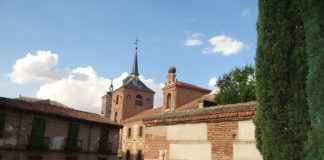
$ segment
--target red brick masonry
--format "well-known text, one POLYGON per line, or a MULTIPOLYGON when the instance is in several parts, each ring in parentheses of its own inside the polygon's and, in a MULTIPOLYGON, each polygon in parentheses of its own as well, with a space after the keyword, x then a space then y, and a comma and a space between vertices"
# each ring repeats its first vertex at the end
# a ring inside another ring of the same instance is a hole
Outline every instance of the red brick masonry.
POLYGON ((173 112, 169 112, 157 114, 143 119, 145 125, 149 126, 164 125, 168 125, 186 123, 199 123, 206 122, 210 123, 214 122, 235 121, 239 121, 246 120, 254 118, 256 111, 256 102, 248 102, 246 103, 242 103, 226 105, 222 105, 208 108, 203 108, 184 110, 173 112))
POLYGON ((162 150, 166 151, 166 160, 170 159, 169 158, 169 146, 171 142, 167 140, 166 133, 163 127, 158 126, 172 125, 176 125, 198 123, 207 123, 207 131, 208 141, 211 145, 211 155, 213 160, 232 160, 234 155, 233 151, 234 151, 233 147, 238 133, 238 121, 250 120, 254 118, 256 113, 256 102, 246 102, 248 103, 243 103, 227 105, 217 106, 209 108, 204 108, 185 110, 181 110, 173 112, 169 112, 157 114, 148 117, 143 120, 149 131, 147 133, 145 139, 145 160, 159 160, 159 152, 162 150))

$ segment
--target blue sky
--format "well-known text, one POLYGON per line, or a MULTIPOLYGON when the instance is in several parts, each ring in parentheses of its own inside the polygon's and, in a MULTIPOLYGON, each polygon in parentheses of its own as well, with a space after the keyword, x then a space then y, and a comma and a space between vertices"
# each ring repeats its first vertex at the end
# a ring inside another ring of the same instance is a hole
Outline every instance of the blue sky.
POLYGON ((52 82, 37 81, 21 84, 17 83, 9 77, 17 60, 25 57, 28 52, 34 55, 40 50, 49 51, 58 55, 59 59, 54 68, 59 73, 79 67, 91 66, 96 72, 97 76, 108 78, 118 77, 125 72, 129 72, 133 58, 134 48, 133 43, 136 38, 140 39, 139 54, 140 72, 146 79, 150 78, 156 83, 163 83, 169 65, 175 65, 177 69, 177 75, 178 79, 209 88, 208 82, 210 78, 217 77, 231 70, 236 66, 241 66, 245 64, 254 64, 256 39, 257 0, 251 0, 242 1, 236 0, 206 0, 202 1, 194 0, 159 0, 120 0, 116 1, 90 0, 86 1, 62 0, 51 1, 41 0, 28 1, 10 0, 0 0, 0 52, 1 56, 0 63, 0 96, 9 97, 15 97, 19 94, 35 97, 41 86, 52 82), (223 47, 234 47, 234 50, 227 50, 223 47), (184 45, 190 40, 195 40, 189 45, 184 45), (226 45, 217 42, 231 42, 226 45))

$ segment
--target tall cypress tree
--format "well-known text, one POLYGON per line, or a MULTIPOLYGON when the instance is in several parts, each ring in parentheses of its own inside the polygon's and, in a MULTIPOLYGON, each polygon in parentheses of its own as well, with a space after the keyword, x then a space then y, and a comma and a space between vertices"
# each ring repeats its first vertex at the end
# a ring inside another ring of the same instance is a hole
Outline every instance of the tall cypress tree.
POLYGON ((296 160, 303 159, 304 155, 303 151, 306 138, 306 130, 308 130, 308 110, 305 91, 305 85, 307 70, 305 58, 305 36, 300 5, 298 0, 259 0, 258 38, 258 44, 256 62, 256 89, 257 101, 256 130, 257 146, 265 160, 296 160))
POLYGON ((309 139, 308 143, 307 152, 308 153, 307 158, 309 160, 323 160, 324 158, 324 98, 324 19, 323 21, 324 13, 324 0, 304 0, 305 10, 305 14, 304 19, 306 35, 306 47, 308 60, 309 72, 307 79, 307 89, 309 109, 311 124, 312 129, 309 135, 309 139))
POLYGON ((289 21, 290 35, 292 39, 290 48, 291 52, 289 56, 289 67, 288 65, 289 73, 289 84, 288 115, 289 121, 288 126, 291 133, 290 141, 291 143, 291 151, 296 151, 291 155, 291 159, 297 160, 298 159, 304 159, 305 155, 304 151, 307 140, 307 132, 309 131, 310 127, 309 108, 307 102, 306 84, 308 71, 307 58, 305 42, 305 31, 303 17, 303 6, 301 0, 292 0, 289 7, 289 21))

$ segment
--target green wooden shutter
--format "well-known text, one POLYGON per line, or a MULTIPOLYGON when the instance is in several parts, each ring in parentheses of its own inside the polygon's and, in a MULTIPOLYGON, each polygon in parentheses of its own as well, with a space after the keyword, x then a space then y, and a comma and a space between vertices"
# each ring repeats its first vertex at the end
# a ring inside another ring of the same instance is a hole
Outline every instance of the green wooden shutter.
POLYGON ((45 120, 37 117, 34 117, 32 122, 32 126, 31 141, 31 147, 35 148, 36 149, 45 149, 44 141, 45 125, 45 120))
POLYGON ((72 151, 76 151, 78 148, 78 138, 79 128, 79 124, 71 123, 68 130, 68 135, 66 143, 66 150, 72 151))
POLYGON ((100 135, 99 148, 99 152, 102 153, 107 153, 108 151, 108 135, 109 131, 108 133, 108 128, 103 127, 102 126, 100 135))
POLYGON ((5 130, 5 124, 6 114, 2 112, 0 112, 0 138, 3 138, 5 130))

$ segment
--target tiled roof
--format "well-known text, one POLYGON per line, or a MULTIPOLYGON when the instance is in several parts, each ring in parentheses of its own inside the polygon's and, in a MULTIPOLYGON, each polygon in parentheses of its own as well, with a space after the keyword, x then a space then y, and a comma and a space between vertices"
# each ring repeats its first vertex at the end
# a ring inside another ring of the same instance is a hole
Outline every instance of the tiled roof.
POLYGON ((166 125, 182 123, 191 123, 212 122, 233 121, 251 119, 255 116, 256 106, 256 102, 245 102, 247 103, 242 103, 225 105, 221 105, 213 107, 205 108, 191 109, 183 110, 172 112, 168 112, 157 114, 144 118, 143 120, 145 125, 166 125))
POLYGON ((199 108, 199 103, 203 101, 203 100, 216 101, 214 100, 215 98, 215 94, 207 94, 205 95, 200 97, 194 100, 183 105, 176 109, 179 110, 183 110, 192 109, 199 108))
POLYGON ((122 123, 128 123, 138 121, 142 121, 143 119, 143 118, 151 116, 155 114, 161 113, 162 109, 162 107, 157 107, 159 108, 154 108, 143 111, 129 118, 122 121, 122 123))
POLYGON ((50 103, 43 103, 38 101, 34 102, 24 100, 16 99, 12 99, 8 98, 0 97, 0 108, 5 108, 14 109, 32 112, 35 113, 51 115, 78 120, 96 123, 118 127, 122 127, 122 125, 114 122, 110 121, 110 119, 99 115, 98 114, 81 111, 77 110, 67 107, 58 106, 50 103))
POLYGON ((29 102, 40 103, 54 105, 62 107, 70 108, 69 107, 59 102, 48 99, 42 99, 31 97, 21 96, 20 95, 17 99, 29 102))
MULTIPOLYGON (((123 120, 123 123, 135 122, 136 121, 141 121, 145 118, 158 114, 162 113, 162 107, 157 107, 159 108, 155 108, 143 111, 127 119, 123 120)), ((215 96, 216 95, 211 94, 207 94, 203 96, 192 101, 177 108, 177 112, 179 110, 197 109, 199 107, 199 103, 203 100, 208 100, 213 101, 215 96)))
POLYGON ((148 87, 137 77, 133 75, 130 75, 126 77, 123 81, 123 82, 122 86, 117 89, 115 90, 117 90, 124 87, 128 88, 132 88, 143 91, 147 92, 156 93, 153 90, 148 87))
POLYGON ((206 89, 192 84, 180 81, 177 81, 176 84, 178 86, 191 89, 198 90, 204 92, 209 93, 212 91, 207 89, 206 89))

